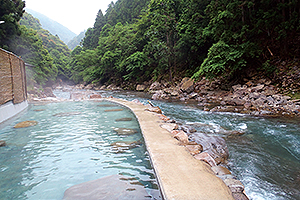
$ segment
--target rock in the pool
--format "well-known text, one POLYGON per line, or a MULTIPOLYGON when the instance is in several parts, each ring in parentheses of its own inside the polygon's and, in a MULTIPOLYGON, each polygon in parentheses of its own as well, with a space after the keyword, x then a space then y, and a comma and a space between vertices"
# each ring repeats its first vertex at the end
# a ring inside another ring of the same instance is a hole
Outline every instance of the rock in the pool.
POLYGON ((132 121, 132 118, 122 118, 114 120, 118 122, 119 121, 132 121))
POLYGON ((25 121, 21 122, 15 125, 14 128, 24 128, 37 125, 39 123, 36 121, 25 121))
POLYGON ((6 142, 4 140, 0 140, 0 147, 2 147, 6 146, 6 142))
POLYGON ((139 184, 131 184, 132 179, 119 175, 112 175, 99 179, 75 185, 66 190, 64 194, 63 200, 114 200, 123 199, 138 200, 151 199, 151 198, 146 191, 144 186, 139 184))
POLYGON ((114 128, 113 130, 117 132, 118 135, 132 135, 138 132, 137 130, 128 128, 114 128))

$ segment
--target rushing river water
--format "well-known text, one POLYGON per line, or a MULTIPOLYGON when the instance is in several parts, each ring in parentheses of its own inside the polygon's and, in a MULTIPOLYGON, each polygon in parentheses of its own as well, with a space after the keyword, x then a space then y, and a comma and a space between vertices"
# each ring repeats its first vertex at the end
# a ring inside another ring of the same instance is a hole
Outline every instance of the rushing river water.
MULTIPOLYGON (((246 193, 250 199, 261 200, 283 200, 288 199, 295 200, 300 199, 300 118, 293 119, 285 118, 267 118, 231 113, 214 113, 206 112, 195 104, 187 104, 179 102, 174 102, 152 101, 156 105, 160 106, 164 114, 183 124, 191 125, 199 131, 217 135, 222 134, 222 130, 234 130, 246 132, 243 136, 225 137, 230 155, 228 166, 233 173, 245 186, 246 193)), ((108 94, 118 97, 130 100, 136 98, 145 103, 149 97, 141 93, 122 92, 108 94)))
POLYGON ((0 139, 6 141, 7 146, 0 148, 0 200, 7 200, 27 199, 36 200, 43 200, 45 199, 58 200, 63 198, 64 191, 73 185, 97 179, 116 174, 121 174, 131 178, 135 184, 144 185, 146 191, 149 195, 149 199, 160 199, 160 195, 153 170, 145 147, 138 123, 135 118, 134 114, 126 108, 107 102, 79 101, 81 102, 72 102, 50 103, 42 105, 31 105, 29 109, 1 125, 0 130, 0 139), (18 129, 12 128, 16 123, 28 120, 34 120, 39 122, 36 126, 18 129), (138 141, 135 148, 121 148, 110 145, 116 141, 129 142, 133 142, 138 141), (113 130, 116 128, 125 128, 137 131, 137 133, 130 135, 119 135, 113 130), (104 112, 108 109, 120 109, 116 112, 104 112), (109 107, 103 104, 109 104, 113 107, 109 107), (127 118, 127 120, 122 120, 119 118, 127 118))

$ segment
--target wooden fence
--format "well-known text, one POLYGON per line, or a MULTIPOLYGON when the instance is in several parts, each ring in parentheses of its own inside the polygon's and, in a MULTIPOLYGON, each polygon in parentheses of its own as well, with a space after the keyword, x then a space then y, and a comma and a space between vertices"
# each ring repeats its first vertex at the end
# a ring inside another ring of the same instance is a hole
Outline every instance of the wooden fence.
POLYGON ((27 99, 26 77, 25 68, 25 64, 23 60, 19 57, 10 52, 4 50, 0 48, 0 105, 2 105, 7 102, 11 101, 15 104, 21 103, 27 99))

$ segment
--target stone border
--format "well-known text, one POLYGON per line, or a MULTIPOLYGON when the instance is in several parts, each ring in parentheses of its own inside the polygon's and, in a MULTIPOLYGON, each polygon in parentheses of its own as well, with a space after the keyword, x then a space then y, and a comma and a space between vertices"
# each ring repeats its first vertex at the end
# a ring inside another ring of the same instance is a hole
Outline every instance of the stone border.
POLYGON ((145 142, 148 151, 153 165, 162 194, 164 199, 189 200, 197 199, 206 200, 219 200, 234 199, 230 190, 222 180, 218 178, 207 163, 197 160, 188 152, 184 146, 180 146, 178 140, 174 139, 168 131, 159 126, 163 124, 157 115, 152 112, 145 111, 146 106, 120 99, 110 98, 105 98, 105 100, 117 103, 129 108, 135 115, 139 123, 145 142))

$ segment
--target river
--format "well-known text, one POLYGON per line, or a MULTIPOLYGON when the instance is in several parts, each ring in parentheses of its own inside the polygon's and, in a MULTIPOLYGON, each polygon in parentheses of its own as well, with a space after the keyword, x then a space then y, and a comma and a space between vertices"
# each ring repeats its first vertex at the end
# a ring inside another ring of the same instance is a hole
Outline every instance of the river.
MULTIPOLYGON (((200 132, 217 135, 222 134, 222 130, 234 130, 246 132, 243 136, 225 137, 230 154, 228 167, 237 178, 244 184, 246 194, 250 199, 259 200, 279 200, 288 199, 292 200, 300 199, 300 118, 272 118, 256 117, 242 114, 230 113, 214 113, 203 111, 203 109, 195 104, 191 103, 158 101, 151 101, 163 110, 164 114, 180 123, 192 126, 200 132)), ((106 92, 101 95, 110 95, 129 100, 138 99, 145 104, 151 97, 143 93, 131 92, 106 92)))

